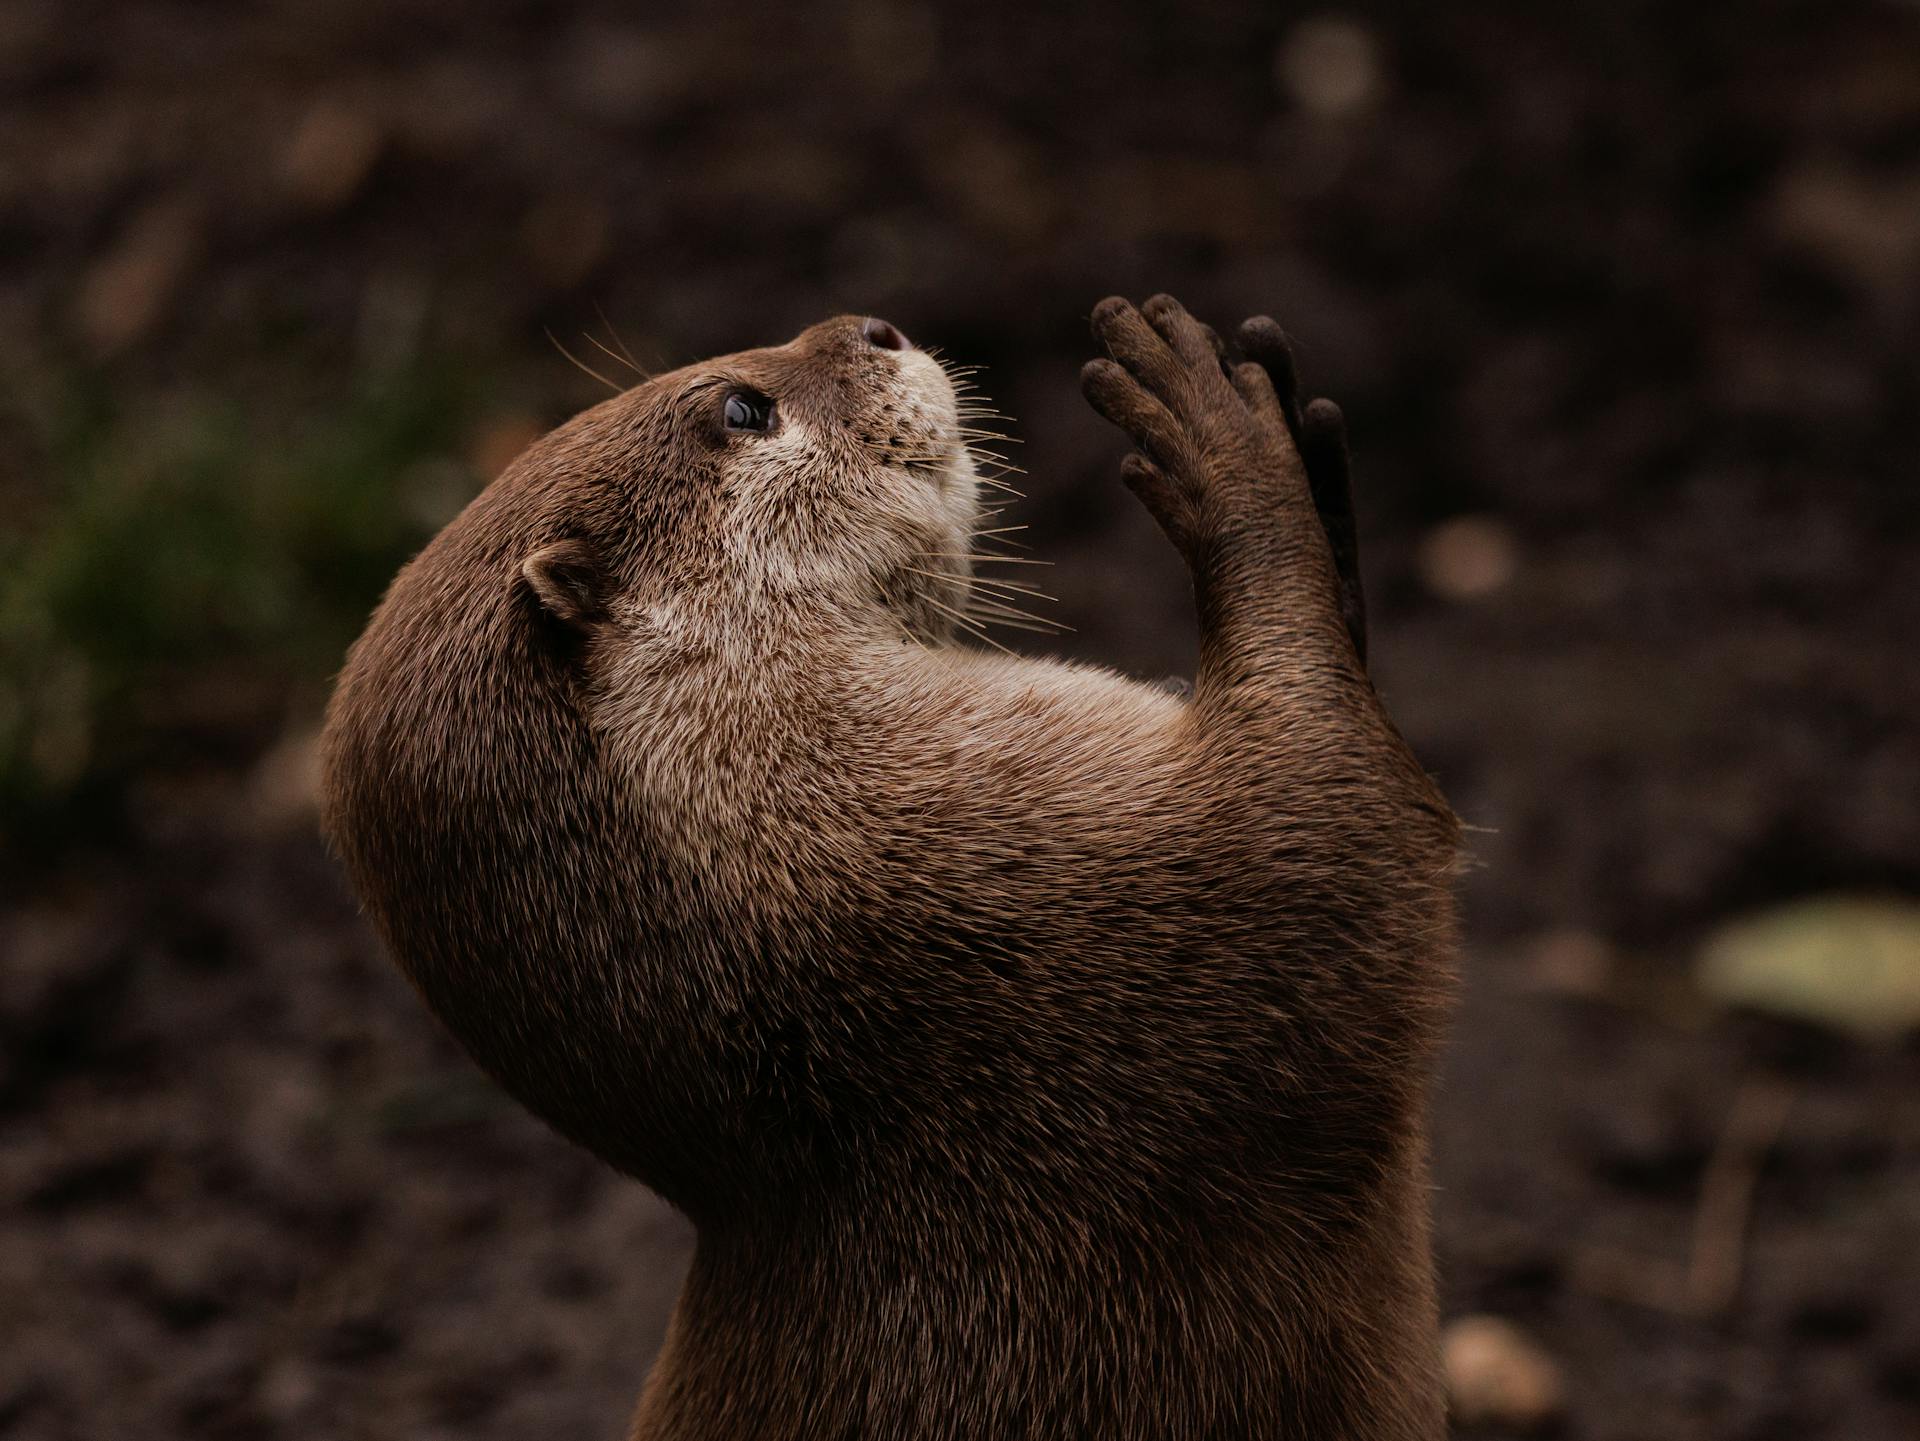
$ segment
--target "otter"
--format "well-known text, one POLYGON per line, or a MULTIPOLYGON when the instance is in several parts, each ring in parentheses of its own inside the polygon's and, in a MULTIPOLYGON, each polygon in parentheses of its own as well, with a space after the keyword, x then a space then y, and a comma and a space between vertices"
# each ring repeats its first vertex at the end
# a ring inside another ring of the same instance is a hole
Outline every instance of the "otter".
POLYGON ((1387 717, 1367 676, 1340 412, 1325 401, 1299 409, 1286 339, 1264 318, 1240 328, 1240 360, 1176 301, 1102 302, 1083 391, 1135 444, 1122 473, 1190 567, 1202 644, 1190 698, 1105 671, 966 644, 983 503, 960 392, 938 361, 883 321, 841 317, 774 346, 659 375, 579 415, 532 446, 401 571, 346 661, 324 730, 325 828, 382 939, 439 1017, 502 1085, 563 1133, 659 1192, 697 1227, 692 1265, 630 1430, 634 1439, 1435 1438, 1443 1430, 1422 1112, 1449 987, 1456 819, 1387 717))

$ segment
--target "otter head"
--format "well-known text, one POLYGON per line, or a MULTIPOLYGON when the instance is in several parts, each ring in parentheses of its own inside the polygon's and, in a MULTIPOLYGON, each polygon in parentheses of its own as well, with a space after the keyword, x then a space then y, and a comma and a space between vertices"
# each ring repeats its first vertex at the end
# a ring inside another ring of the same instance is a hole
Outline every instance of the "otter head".
POLYGON ((978 487, 955 387, 939 363, 883 320, 843 317, 814 326, 785 346, 736 354, 653 378, 585 413, 534 446, 515 467, 534 529, 519 571, 532 597, 560 625, 586 631, 610 625, 630 644, 671 653, 684 646, 751 644, 791 618, 814 630, 840 626, 902 630, 921 641, 943 641, 964 611, 970 583, 969 551, 979 516, 978 487))
MULTIPOLYGON (((325 824, 377 929, 435 1011, 484 1066, 556 1126, 693 1210, 720 1156, 750 1143, 724 1136, 740 1060, 758 1048, 747 998, 720 986, 740 937, 716 934, 714 889, 703 868, 662 856, 662 788, 636 783, 636 768, 660 751, 660 727, 639 723, 620 697, 708 697, 716 680, 793 650, 796 635, 939 644, 965 608, 979 495, 956 389, 938 363, 883 321, 844 317, 812 327, 791 342, 663 374, 578 416, 532 446, 403 569, 350 655, 330 706, 323 749, 325 824)), ((706 781, 682 778, 685 806, 707 805, 706 781)), ((664 712, 692 728, 686 704, 664 712)))

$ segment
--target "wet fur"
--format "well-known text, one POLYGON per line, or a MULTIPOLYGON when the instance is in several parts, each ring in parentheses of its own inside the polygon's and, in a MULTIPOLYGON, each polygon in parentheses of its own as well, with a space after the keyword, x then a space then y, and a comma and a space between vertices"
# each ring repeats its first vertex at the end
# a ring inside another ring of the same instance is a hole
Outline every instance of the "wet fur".
POLYGON ((1106 302, 1095 323, 1118 375, 1089 375, 1089 394, 1146 448, 1128 475, 1195 565, 1203 660, 1191 702, 1100 670, 993 654, 953 643, 950 611, 966 607, 977 492, 947 381, 924 355, 875 350, 852 319, 829 322, 784 345, 660 377, 585 413, 538 443, 402 572, 351 655, 331 707, 325 745, 327 828, 378 930, 435 1011, 502 1084, 562 1131, 656 1189, 698 1225, 698 1253, 632 1430, 641 1438, 1414 1438, 1441 1434, 1421 1115, 1450 957, 1455 822, 1382 713, 1343 621, 1349 607, 1289 431, 1192 351, 1184 311, 1106 302), (775 397, 785 434, 744 438, 718 429, 714 398, 733 382, 775 397))

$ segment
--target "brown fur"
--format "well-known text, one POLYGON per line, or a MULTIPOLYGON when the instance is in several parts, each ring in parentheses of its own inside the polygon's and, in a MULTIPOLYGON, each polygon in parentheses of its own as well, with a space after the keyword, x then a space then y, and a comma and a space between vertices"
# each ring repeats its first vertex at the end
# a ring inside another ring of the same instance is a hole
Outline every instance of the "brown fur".
POLYGON ((404 569, 352 653, 330 710, 325 749, 328 829, 380 933, 437 1013, 498 1079, 553 1125, 661 1192, 698 1224, 698 1251, 632 1435, 690 1441, 726 1438, 1415 1438, 1441 1433, 1421 1111, 1446 987, 1456 823, 1381 711, 1344 624, 1342 589, 1284 413, 1260 366, 1224 373, 1200 328, 1166 299, 1097 309, 1095 329, 1115 359, 1088 367, 1088 395, 1143 446, 1126 474, 1194 566, 1204 646, 1191 702, 1095 669, 992 654, 954 643, 947 613, 967 605, 977 496, 951 387, 928 356, 868 345, 856 320, 832 320, 783 345, 660 376, 578 417, 534 446, 404 569), (774 396, 781 418, 769 436, 723 432, 717 406, 730 382, 774 396))

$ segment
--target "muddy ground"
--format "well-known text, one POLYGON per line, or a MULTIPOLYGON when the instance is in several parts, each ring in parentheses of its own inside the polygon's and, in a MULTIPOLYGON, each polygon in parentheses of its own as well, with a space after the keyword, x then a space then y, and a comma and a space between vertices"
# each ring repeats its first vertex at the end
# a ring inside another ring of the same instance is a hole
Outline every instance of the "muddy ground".
MULTIPOLYGON (((1269 309, 1299 336, 1307 384, 1342 401, 1353 426, 1379 685, 1403 728, 1474 826, 1465 993, 1437 1109, 1437 1212, 1446 1309, 1519 1321, 1564 1368, 1573 1438, 1903 1438, 1920 1430, 1920 1052, 1711 1011, 1685 984, 1697 942, 1724 918, 1801 894, 1920 891, 1920 517, 1911 429, 1920 410, 1920 12, 1907 5, 1385 5, 1305 15, 1256 6, 728 5, 724 13, 410 0, 273 8, 82 3, 0 6, 0 351, 14 400, 67 373, 135 407, 211 390, 262 416, 315 414, 421 355, 453 356, 487 380, 457 458, 469 489, 525 433, 595 394, 541 333, 610 371, 613 329, 650 366, 782 337, 834 310, 877 312, 969 363, 1023 438, 1032 545, 1051 560, 1065 650, 1154 676, 1191 664, 1191 620, 1176 564, 1116 482, 1117 444, 1076 397, 1086 312, 1100 295, 1170 289, 1216 320, 1269 309), (1742 1227, 1708 1219, 1705 1244, 1731 1248, 1730 1292, 1695 1305, 1680 1282, 1711 1176, 1731 1165, 1755 1180, 1742 1227)), ((10 826, 0 949, 0 1437, 615 1436, 656 1346, 690 1237, 672 1215, 508 1105, 444 1038, 373 945, 313 834, 303 744, 324 675, 256 660, 181 672, 117 776, 54 845, 10 826)), ((46 431, 12 413, 0 493, 15 526, 49 515, 46 431)))

